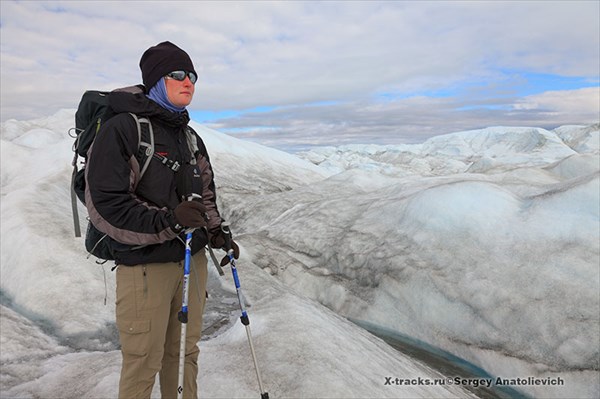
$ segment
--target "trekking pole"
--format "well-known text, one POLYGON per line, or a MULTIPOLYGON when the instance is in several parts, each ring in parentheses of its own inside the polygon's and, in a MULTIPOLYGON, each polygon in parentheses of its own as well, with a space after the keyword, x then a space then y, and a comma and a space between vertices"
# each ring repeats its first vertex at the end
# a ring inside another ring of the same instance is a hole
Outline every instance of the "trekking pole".
POLYGON ((178 314, 178 318, 181 323, 181 331, 180 344, 179 361, 178 380, 177 399, 183 399, 183 394, 184 368, 185 362, 186 339, 188 316, 188 288, 190 271, 191 249, 192 232, 188 232, 186 235, 184 271, 183 282, 183 297, 181 310, 178 314))
MULTIPOLYGON (((184 271, 182 288, 183 294, 181 311, 178 314, 178 319, 181 323, 180 350, 179 355, 177 399, 183 399, 184 370, 185 362, 186 342, 188 315, 188 300, 189 296, 188 292, 190 271, 191 255, 191 242, 194 229, 188 229, 186 233, 185 252, 184 271)), ((200 196, 196 194, 191 194, 188 199, 189 201, 196 200, 201 200, 200 196)))
POLYGON ((227 255, 231 268, 235 284, 238 299, 241 311, 241 315, 240 320, 245 327, 251 352, 254 364, 261 396, 261 399, 269 399, 268 393, 264 390, 256 356, 252 340, 250 328, 249 324, 250 324, 249 318, 243 303, 240 283, 236 267, 236 262, 234 256, 234 251, 231 244, 232 235, 228 223, 224 222, 221 226, 225 239, 225 247, 227 250, 227 255))

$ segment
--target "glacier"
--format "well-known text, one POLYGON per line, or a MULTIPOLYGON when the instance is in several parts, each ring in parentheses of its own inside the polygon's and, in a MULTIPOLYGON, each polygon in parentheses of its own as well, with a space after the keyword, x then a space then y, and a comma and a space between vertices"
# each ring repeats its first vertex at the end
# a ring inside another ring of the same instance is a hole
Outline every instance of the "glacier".
MULTIPOLYGON (((391 347, 349 320, 362 322, 407 336, 453 354, 501 378, 563 378, 564 386, 528 385, 514 387, 523 394, 536 397, 599 397, 600 283, 599 126, 565 126, 551 131, 526 127, 495 127, 435 137, 421 144, 320 147, 296 155, 236 139, 192 122, 207 145, 215 173, 220 206, 242 248, 239 270, 265 387, 272 397, 466 397, 476 395, 461 384, 385 386, 386 377, 446 379, 450 377, 391 347)), ((9 120, 1 125, 1 311, 0 390, 3 397, 116 397, 120 363, 114 316, 114 278, 109 265, 100 266, 85 253, 82 238, 74 238, 69 189, 72 138, 66 132, 73 126, 74 110, 63 110, 54 115, 30 121, 9 120)), ((201 342, 199 385, 201 397, 257 397, 258 389, 230 275, 219 277, 211 267, 205 336, 201 342)), ((85 209, 80 205, 80 223, 85 226, 85 209)))

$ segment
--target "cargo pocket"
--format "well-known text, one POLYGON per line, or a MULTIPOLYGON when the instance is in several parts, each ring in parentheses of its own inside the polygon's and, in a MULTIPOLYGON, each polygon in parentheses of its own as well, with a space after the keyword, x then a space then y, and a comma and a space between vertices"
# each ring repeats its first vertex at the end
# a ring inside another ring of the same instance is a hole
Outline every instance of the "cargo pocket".
POLYGON ((151 336, 150 332, 151 328, 150 320, 138 320, 134 321, 128 320, 117 321, 117 327, 119 331, 122 352, 133 355, 142 356, 146 355, 149 351, 151 344, 151 336))

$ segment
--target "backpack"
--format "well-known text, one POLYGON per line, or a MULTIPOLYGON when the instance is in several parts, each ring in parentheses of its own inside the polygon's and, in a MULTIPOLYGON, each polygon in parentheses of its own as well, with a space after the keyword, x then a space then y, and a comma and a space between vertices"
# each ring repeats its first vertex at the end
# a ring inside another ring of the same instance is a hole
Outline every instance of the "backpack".
MULTIPOLYGON (((84 93, 80 101, 75 116, 75 128, 70 129, 68 134, 75 139, 73 146, 74 156, 72 162, 73 170, 71 180, 71 198, 75 234, 76 238, 81 236, 77 204, 77 198, 85 205, 85 167, 88 152, 103 123, 116 115, 108 105, 108 96, 110 92, 105 91, 89 90, 84 93), (77 168, 82 157, 81 168, 77 168)), ((136 123, 138 134, 138 150, 135 157, 141 167, 140 174, 140 180, 146 171, 152 159, 156 159, 162 164, 175 172, 179 170, 180 164, 160 154, 154 153, 154 134, 151 122, 148 118, 141 118, 133 113, 129 113, 136 123)), ((86 233, 85 242, 86 250, 100 259, 109 260, 114 260, 111 248, 115 247, 128 247, 127 245, 118 243, 97 229, 89 221, 86 233)), ((195 163, 195 158, 199 152, 196 136, 192 129, 188 127, 186 131, 188 146, 193 155, 191 163, 195 163)), ((119 90, 136 92, 140 88, 135 86, 119 90)))
MULTIPOLYGON (((108 105, 108 96, 111 92, 91 90, 84 93, 78 106, 75 116, 75 127, 69 131, 70 135, 76 139, 73 146, 74 156, 72 162, 73 170, 71 180, 71 199, 74 222, 75 237, 80 237, 81 233, 78 214, 77 198, 85 205, 85 164, 87 160, 87 154, 102 124, 112 117, 116 115, 108 105), (79 158, 83 158, 80 169, 78 168, 79 158)), ((148 118, 138 118, 135 114, 130 113, 136 123, 138 130, 138 151, 136 157, 141 167, 140 178, 144 174, 154 154, 154 143, 152 126, 148 118)))

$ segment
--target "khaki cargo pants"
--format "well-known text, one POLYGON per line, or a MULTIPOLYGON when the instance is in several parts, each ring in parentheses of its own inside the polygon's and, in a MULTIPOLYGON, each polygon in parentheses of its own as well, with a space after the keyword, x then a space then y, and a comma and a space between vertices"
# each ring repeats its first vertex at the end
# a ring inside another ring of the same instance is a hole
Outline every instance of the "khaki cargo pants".
MULTIPOLYGON (((177 397, 178 373, 181 326, 177 316, 181 309, 182 295, 183 261, 176 263, 167 263, 145 264, 133 266, 118 266, 116 274, 116 321, 119 332, 123 360, 119 386, 119 399, 150 398, 157 372, 159 376, 162 399, 177 397)), ((197 398, 198 348, 197 344, 201 336, 203 311, 206 298, 207 262, 205 251, 201 250, 191 258, 189 283, 188 318, 184 375, 184 398, 197 398)))

